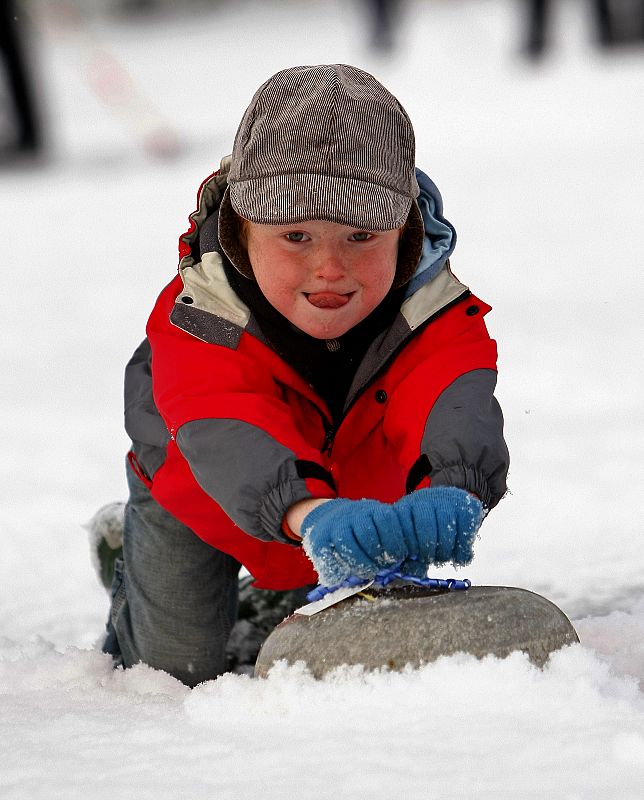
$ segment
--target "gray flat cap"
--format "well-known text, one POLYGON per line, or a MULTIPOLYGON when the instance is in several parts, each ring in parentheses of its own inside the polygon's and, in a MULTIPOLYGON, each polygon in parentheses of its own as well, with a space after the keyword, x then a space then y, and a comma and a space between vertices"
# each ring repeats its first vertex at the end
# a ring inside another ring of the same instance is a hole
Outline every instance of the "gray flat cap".
MULTIPOLYGON (((397 99, 369 73, 348 65, 334 64, 295 67, 279 72, 263 84, 255 94, 243 117, 235 138, 227 189, 220 209, 220 239, 225 251, 239 251, 238 243, 231 241, 234 229, 231 211, 254 223, 282 225, 316 219, 329 221, 365 230, 389 230, 400 227, 412 217, 416 233, 412 257, 417 265, 422 247, 422 220, 415 199, 420 193, 415 173, 415 136, 409 117, 397 99)), ((246 275, 247 265, 241 266, 239 253, 235 252, 233 262, 246 275)))

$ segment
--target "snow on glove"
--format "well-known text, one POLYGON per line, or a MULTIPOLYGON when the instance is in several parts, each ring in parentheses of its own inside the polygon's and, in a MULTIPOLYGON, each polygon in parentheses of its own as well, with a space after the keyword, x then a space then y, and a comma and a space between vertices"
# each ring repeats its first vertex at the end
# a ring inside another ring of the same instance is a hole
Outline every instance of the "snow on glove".
POLYGON ((401 568, 402 573, 421 577, 425 575, 430 564, 440 565, 451 561, 455 565, 463 565, 472 561, 474 540, 483 518, 483 508, 481 502, 466 491, 459 488, 442 486, 417 490, 405 496, 392 505, 398 517, 405 541, 406 559, 401 568))
POLYGON ((304 519, 301 525, 304 549, 313 564, 322 585, 333 586, 342 582, 351 575, 367 579, 373 578, 377 572, 401 562, 408 555, 399 519, 392 505, 373 500, 353 500, 337 498, 315 507, 304 519))

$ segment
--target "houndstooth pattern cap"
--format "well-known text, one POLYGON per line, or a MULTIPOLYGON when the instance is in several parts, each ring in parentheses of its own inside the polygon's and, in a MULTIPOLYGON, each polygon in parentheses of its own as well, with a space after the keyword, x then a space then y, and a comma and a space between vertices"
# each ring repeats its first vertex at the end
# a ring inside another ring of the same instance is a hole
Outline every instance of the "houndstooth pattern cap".
POLYGON ((348 65, 334 64, 294 67, 277 73, 259 88, 244 115, 235 138, 226 199, 238 214, 254 223, 284 225, 312 219, 329 221, 366 230, 390 230, 401 226, 407 219, 419 189, 415 174, 415 136, 409 117, 397 99, 369 73, 348 65))

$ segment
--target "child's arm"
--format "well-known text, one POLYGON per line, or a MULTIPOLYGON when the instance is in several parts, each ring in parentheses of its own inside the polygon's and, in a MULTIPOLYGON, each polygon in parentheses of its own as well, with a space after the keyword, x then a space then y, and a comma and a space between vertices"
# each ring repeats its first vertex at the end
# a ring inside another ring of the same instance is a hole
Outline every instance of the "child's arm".
POLYGON ((311 428, 310 435, 304 436, 271 371, 264 362, 271 355, 252 337, 244 338, 236 349, 210 344, 169 326, 162 309, 151 317, 148 332, 152 353, 152 370, 154 401, 171 436, 170 452, 176 448, 187 462, 198 485, 244 532, 261 540, 295 544, 282 526, 287 510, 299 501, 314 498, 332 498, 336 496, 334 481, 323 465, 319 448, 310 443, 325 440, 322 416, 314 413, 307 423, 311 428))
POLYGON ((454 486, 464 489, 480 498, 486 510, 493 508, 506 492, 506 479, 509 463, 508 451, 503 435, 503 415, 494 394, 497 380, 496 363, 496 343, 490 338, 481 314, 469 319, 466 328, 459 318, 467 314, 467 305, 453 308, 427 335, 427 347, 416 352, 414 366, 392 394, 385 413, 384 432, 397 449, 401 461, 408 467, 407 492, 423 487, 454 486), (458 336, 449 336, 455 326, 450 314, 461 327, 458 336))
MULTIPOLYGON (((503 414, 494 394, 497 378, 496 372, 490 369, 477 369, 466 373, 458 378, 443 391, 429 411, 420 441, 417 480, 421 483, 425 471, 433 486, 459 486, 478 496, 488 510, 495 507, 506 491, 506 479, 509 462, 508 450, 503 435, 503 414)), ((413 488, 414 478, 412 474, 410 482, 413 488)))
POLYGON ((329 501, 326 499, 307 499, 299 501, 290 507, 285 516, 285 526, 287 530, 287 535, 289 535, 295 540, 302 540, 302 524, 306 516, 318 506, 329 501))

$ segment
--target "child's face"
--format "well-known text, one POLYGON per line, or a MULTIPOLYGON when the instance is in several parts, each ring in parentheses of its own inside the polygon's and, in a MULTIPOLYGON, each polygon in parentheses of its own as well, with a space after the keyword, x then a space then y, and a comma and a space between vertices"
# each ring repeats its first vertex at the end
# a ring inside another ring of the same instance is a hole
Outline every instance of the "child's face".
POLYGON ((271 305, 299 329, 316 338, 327 339, 339 337, 367 317, 386 296, 394 280, 401 229, 376 232, 368 232, 330 222, 315 220, 287 226, 280 226, 245 223, 245 236, 249 259, 259 287, 271 305))

